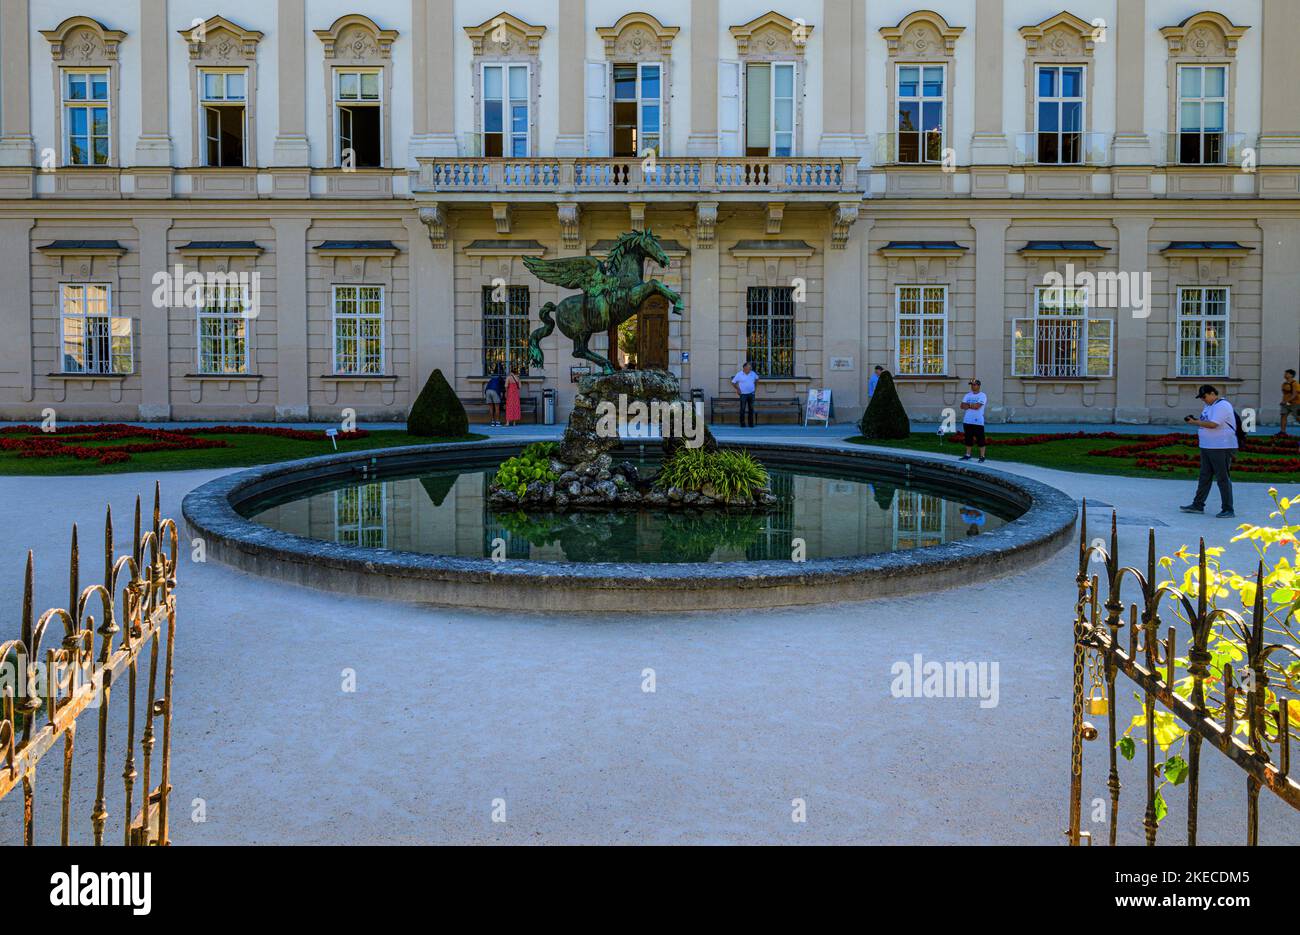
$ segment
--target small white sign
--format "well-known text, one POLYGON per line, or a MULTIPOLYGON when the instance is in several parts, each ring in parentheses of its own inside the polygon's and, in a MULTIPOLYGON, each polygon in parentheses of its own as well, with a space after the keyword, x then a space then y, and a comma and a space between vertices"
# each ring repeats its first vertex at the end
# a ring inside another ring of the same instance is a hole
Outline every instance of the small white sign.
POLYGON ((831 357, 829 369, 833 371, 850 371, 854 370, 854 357, 831 357))
POLYGON ((814 421, 824 421, 829 428, 832 390, 828 389, 809 388, 806 405, 804 420, 805 426, 814 421))
POLYGON ((325 430, 326 436, 330 439, 335 450, 337 450, 337 443, 336 439, 338 434, 338 428, 329 428, 325 430))

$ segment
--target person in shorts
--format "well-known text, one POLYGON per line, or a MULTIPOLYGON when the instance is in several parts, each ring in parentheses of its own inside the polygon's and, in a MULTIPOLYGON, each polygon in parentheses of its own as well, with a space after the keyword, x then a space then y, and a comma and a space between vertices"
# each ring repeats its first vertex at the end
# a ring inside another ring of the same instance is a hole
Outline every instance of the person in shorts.
POLYGON ((502 368, 499 363, 485 386, 484 393, 485 401, 489 408, 490 426, 500 426, 500 422, 502 397, 505 391, 505 382, 502 368))
POLYGON ((965 453, 959 460, 968 461, 972 459, 972 448, 979 447, 979 462, 983 464, 986 460, 985 416, 987 397, 981 390, 981 381, 973 378, 969 384, 970 391, 964 396, 962 401, 965 453))
POLYGON ((1281 389, 1281 405, 1280 409, 1281 421, 1279 435, 1287 435, 1287 423, 1289 418, 1295 419, 1300 425, 1300 382, 1297 382, 1297 372, 1293 369, 1288 369, 1285 373, 1281 389))

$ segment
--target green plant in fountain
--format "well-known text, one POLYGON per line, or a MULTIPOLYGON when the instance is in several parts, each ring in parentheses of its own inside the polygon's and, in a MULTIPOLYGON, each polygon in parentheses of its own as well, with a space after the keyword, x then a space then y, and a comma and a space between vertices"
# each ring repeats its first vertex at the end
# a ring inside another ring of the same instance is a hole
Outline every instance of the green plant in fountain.
POLYGON ((702 446, 697 448, 682 447, 672 458, 665 462, 655 480, 656 486, 662 489, 677 487, 687 491, 695 491, 726 500, 742 499, 749 500, 768 486, 768 474, 763 465, 747 452, 731 450, 708 451, 702 446))
MULTIPOLYGON (((1300 689, 1300 586, 1300 517, 1291 516, 1300 506, 1300 496, 1285 499, 1272 487, 1269 492, 1277 507, 1268 518, 1277 525, 1242 524, 1232 542, 1251 541, 1262 569, 1264 644, 1273 650, 1265 654, 1264 722, 1275 735, 1280 722, 1280 705, 1287 704, 1288 730, 1294 744, 1300 737, 1300 699, 1293 697, 1300 689)), ((1245 664, 1248 658, 1247 631, 1232 617, 1219 617, 1210 625, 1206 646, 1211 655, 1204 691, 1207 710, 1219 723, 1226 723, 1225 666, 1229 666, 1234 687, 1234 732, 1249 743, 1248 688, 1253 676, 1245 664)), ((1257 593, 1255 572, 1244 574, 1221 565, 1222 547, 1206 548, 1206 581, 1207 605, 1211 610, 1222 607, 1236 612, 1248 626, 1253 623, 1257 593)), ((1189 767, 1186 757, 1187 729, 1172 713, 1156 709, 1151 734, 1165 759, 1156 763, 1158 787, 1155 799, 1156 819, 1161 820, 1169 810, 1162 792, 1167 785, 1179 786, 1187 779, 1189 767)), ((1168 582, 1195 605, 1201 588, 1198 553, 1183 545, 1171 556, 1162 557, 1158 564, 1172 576, 1168 582)), ((1135 715, 1117 745, 1119 752, 1129 761, 1135 756, 1138 742, 1147 742, 1134 732, 1146 726, 1145 714, 1135 715)), ((1195 679, 1188 673, 1189 657, 1181 656, 1174 659, 1174 693, 1189 700, 1195 679)), ((1191 627, 1181 603, 1171 602, 1176 617, 1191 627)))
POLYGON ((550 461, 559 447, 554 442, 538 442, 529 445, 518 455, 508 459, 501 464, 492 483, 523 497, 529 483, 535 482, 546 483, 555 481, 558 476, 550 467, 550 461))

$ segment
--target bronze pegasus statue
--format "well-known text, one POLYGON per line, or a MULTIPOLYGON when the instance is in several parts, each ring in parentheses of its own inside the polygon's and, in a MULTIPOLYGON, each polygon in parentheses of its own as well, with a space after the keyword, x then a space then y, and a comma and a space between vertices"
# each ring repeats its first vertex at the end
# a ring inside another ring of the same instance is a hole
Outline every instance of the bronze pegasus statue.
POLYGON ((574 342, 574 356, 599 364, 604 374, 615 371, 610 361, 586 347, 592 335, 605 332, 632 317, 646 298, 655 294, 663 295, 669 302, 674 313, 681 315, 684 308, 681 295, 656 279, 643 280, 645 260, 649 259, 666 269, 670 261, 656 237, 649 230, 628 232, 619 237, 605 260, 584 256, 547 260, 537 257, 524 257, 525 267, 540 280, 563 288, 581 290, 581 294, 567 297, 558 303, 546 302, 538 312, 543 325, 530 333, 529 354, 531 363, 539 367, 544 363, 539 343, 557 327, 574 342))

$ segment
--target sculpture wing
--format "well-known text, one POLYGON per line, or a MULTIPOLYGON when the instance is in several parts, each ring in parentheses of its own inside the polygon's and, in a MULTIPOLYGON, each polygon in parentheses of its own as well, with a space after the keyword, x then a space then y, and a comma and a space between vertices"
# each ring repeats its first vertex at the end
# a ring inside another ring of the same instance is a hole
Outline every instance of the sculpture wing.
POLYGON ((585 290, 593 286, 600 277, 600 264, 596 258, 588 256, 579 256, 550 260, 546 260, 539 257, 524 257, 523 261, 526 268, 542 281, 569 289, 585 290))

